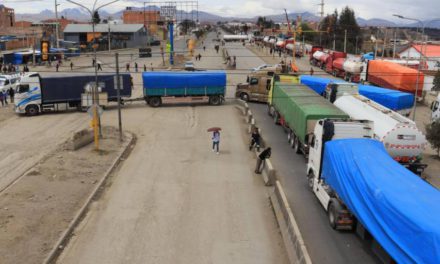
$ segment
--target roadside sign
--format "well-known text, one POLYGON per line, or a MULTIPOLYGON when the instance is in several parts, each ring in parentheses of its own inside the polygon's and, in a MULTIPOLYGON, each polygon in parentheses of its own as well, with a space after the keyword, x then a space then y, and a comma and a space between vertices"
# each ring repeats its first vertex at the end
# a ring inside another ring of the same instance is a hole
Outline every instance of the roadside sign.
POLYGON ((160 16, 166 18, 168 20, 173 20, 177 12, 177 7, 174 5, 170 5, 172 4, 165 6, 160 6, 160 16))
POLYGON ((100 116, 102 115, 104 111, 102 107, 96 105, 92 105, 92 106, 88 108, 87 112, 93 119, 94 113, 94 108, 97 107, 98 107, 98 115, 100 116))

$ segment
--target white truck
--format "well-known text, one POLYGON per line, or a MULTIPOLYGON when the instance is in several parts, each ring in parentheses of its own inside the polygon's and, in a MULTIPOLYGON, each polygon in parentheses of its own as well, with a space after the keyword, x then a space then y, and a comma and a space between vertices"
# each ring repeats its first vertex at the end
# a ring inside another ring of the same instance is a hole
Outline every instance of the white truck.
POLYGON ((369 120, 374 122, 374 138, 382 142, 392 158, 416 174, 421 175, 427 165, 421 163, 422 153, 427 144, 425 136, 417 127, 413 121, 395 112, 360 95, 338 94, 344 91, 338 91, 336 95, 330 95, 330 101, 334 101, 334 105, 349 115, 352 119, 369 120))
POLYGON ((325 142, 336 139, 353 138, 373 138, 373 122, 370 121, 354 120, 322 119, 318 121, 315 126, 313 135, 310 141, 309 156, 307 167, 308 184, 310 188, 316 196, 328 214, 330 225, 335 229, 342 229, 353 230, 355 223, 354 218, 344 204, 325 182, 321 177, 324 149, 325 142))
POLYGON ((20 78, 21 77, 20 74, 3 74, 5 75, 0 75, 0 92, 6 91, 6 92, 11 88, 15 90, 18 84, 19 84, 20 78))

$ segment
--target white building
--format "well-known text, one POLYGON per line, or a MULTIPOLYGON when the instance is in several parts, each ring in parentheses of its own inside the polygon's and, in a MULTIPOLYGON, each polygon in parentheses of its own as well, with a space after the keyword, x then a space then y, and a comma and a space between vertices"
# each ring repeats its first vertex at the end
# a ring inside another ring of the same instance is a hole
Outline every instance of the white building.
POLYGON ((422 55, 422 60, 426 62, 425 69, 430 70, 440 70, 440 45, 435 45, 429 44, 427 45, 412 45, 399 53, 400 58, 405 59, 414 59, 419 60, 422 55))

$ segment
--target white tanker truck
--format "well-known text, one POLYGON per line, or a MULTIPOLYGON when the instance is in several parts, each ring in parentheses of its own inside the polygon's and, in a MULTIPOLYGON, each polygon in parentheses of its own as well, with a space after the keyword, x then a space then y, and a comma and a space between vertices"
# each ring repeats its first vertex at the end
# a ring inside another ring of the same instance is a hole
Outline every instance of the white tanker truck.
POLYGON ((374 122, 374 138, 382 142, 390 155, 394 159, 413 172, 420 175, 428 165, 421 163, 422 153, 427 143, 425 136, 417 127, 415 122, 383 106, 376 103, 361 95, 355 95, 345 94, 338 97, 334 102, 335 105, 354 119, 365 120, 369 120, 374 122))

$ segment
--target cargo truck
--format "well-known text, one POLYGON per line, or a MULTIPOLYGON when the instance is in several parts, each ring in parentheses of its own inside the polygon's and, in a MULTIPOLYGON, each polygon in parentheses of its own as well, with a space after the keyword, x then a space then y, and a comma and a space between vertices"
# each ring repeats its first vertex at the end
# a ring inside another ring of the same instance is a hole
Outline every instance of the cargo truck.
POLYGON ((372 84, 387 88, 409 93, 413 94, 421 98, 424 85, 424 74, 414 69, 391 62, 382 60, 371 60, 367 61, 360 76, 360 82, 363 83, 367 81, 372 84))
MULTIPOLYGON (((22 77, 19 85, 16 90, 15 97, 15 112, 20 114, 35 115, 43 112, 54 111, 60 111, 72 109, 83 110, 92 105, 92 94, 90 91, 91 87, 95 82, 95 74, 55 73, 44 74, 34 73, 30 73, 22 77)), ((117 91, 115 83, 115 78, 116 74, 98 74, 99 105, 104 106, 109 102, 117 100, 117 91)), ((120 93, 121 97, 130 97, 132 92, 131 77, 129 74, 121 74, 122 79, 120 93)))
POLYGON ((330 103, 330 102, 304 85, 280 82, 275 75, 269 98, 268 109, 269 115, 273 116, 275 124, 279 124, 284 128, 287 133, 287 138, 289 143, 294 149, 296 153, 302 153, 307 157, 309 149, 309 141, 312 135, 317 121, 321 119, 330 118, 348 119, 349 116, 330 103))
POLYGON ((329 85, 327 93, 329 100, 334 101, 334 105, 354 119, 371 120, 374 124, 374 138, 383 143, 384 147, 392 158, 414 173, 421 175, 427 165, 422 163, 422 154, 427 144, 425 136, 417 127, 415 122, 399 114, 360 95, 349 95, 340 88, 339 92, 345 94, 338 94, 338 84, 333 85, 329 85))
POLYGON ((362 62, 348 59, 346 58, 339 58, 333 61, 326 64, 326 71, 336 77, 340 77, 349 82, 359 82, 360 80, 360 73, 362 72, 364 65, 362 62))
MULTIPOLYGON (((398 112, 403 115, 408 116, 410 113, 413 106, 414 101, 414 97, 412 94, 390 89, 369 85, 365 85, 349 84, 357 89, 359 94, 364 96, 394 111, 398 112)), ((348 84, 342 80, 318 77, 307 75, 301 75, 300 80, 301 83, 306 85, 313 90, 319 94, 324 96, 326 88, 330 84, 348 84)))
POLYGON ((142 74, 143 82, 143 93, 144 99, 151 107, 158 107, 164 103, 178 102, 183 103, 208 102, 212 105, 219 105, 223 103, 226 90, 226 73, 222 71, 210 71, 188 72, 176 72, 164 71, 162 72, 145 72, 142 74))
MULTIPOLYGON (((241 83, 237 84, 236 89, 235 96, 245 101, 255 101, 262 102, 266 103, 268 99, 268 94, 271 87, 272 76, 273 77, 275 73, 280 73, 281 71, 274 72, 274 71, 259 71, 248 75, 246 83, 241 83)), ((294 76, 297 81, 298 83, 298 77, 294 76)))
POLYGON ((315 136, 310 151, 307 169, 309 186, 327 213, 330 226, 334 229, 355 229, 358 234, 380 259, 383 263, 425 263, 429 264, 440 263, 440 228, 438 224, 440 220, 440 193, 437 189, 404 168, 390 157, 381 142, 369 138, 369 129, 363 129, 361 124, 357 132, 345 129, 343 124, 324 120, 315 129, 315 136))

